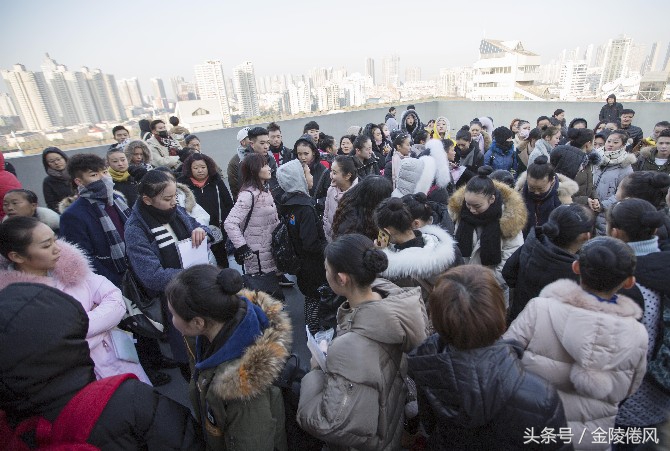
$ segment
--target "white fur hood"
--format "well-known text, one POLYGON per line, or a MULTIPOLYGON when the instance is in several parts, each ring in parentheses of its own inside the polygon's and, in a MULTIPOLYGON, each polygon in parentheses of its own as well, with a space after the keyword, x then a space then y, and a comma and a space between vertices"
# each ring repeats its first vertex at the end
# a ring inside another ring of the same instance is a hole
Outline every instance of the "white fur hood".
POLYGON ((443 272, 453 265, 456 259, 455 241, 450 234, 438 226, 428 225, 420 228, 425 244, 424 248, 412 247, 401 250, 396 250, 394 245, 389 245, 389 247, 383 250, 387 256, 389 262, 387 270, 380 275, 382 278, 393 279, 408 277, 425 278, 433 276, 443 272))

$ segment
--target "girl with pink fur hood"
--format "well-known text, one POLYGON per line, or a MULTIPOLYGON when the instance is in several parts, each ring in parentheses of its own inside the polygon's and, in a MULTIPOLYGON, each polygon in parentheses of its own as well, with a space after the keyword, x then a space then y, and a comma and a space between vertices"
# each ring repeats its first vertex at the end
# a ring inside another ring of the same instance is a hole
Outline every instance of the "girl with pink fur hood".
POLYGON ((578 258, 573 264, 573 271, 580 276, 580 285, 568 279, 559 280, 546 286, 537 298, 532 299, 502 337, 518 341, 525 349, 522 360, 526 369, 544 378, 555 386, 563 403, 566 419, 573 435, 575 449, 609 449, 609 444, 601 441, 598 436, 615 426, 619 403, 637 391, 645 375, 648 338, 646 329, 638 320, 642 315, 642 310, 632 299, 616 294, 621 288, 630 289, 635 283, 636 258, 631 248, 620 240, 608 237, 600 237, 587 242, 579 252, 578 258))
POLYGON ((97 379, 125 373, 134 373, 142 382, 150 383, 140 364, 120 359, 116 356, 110 331, 116 327, 126 311, 120 290, 107 279, 93 272, 89 262, 82 252, 77 247, 62 240, 57 240, 52 230, 34 217, 25 217, 15 216, 0 224, 0 290, 14 283, 24 282, 44 284, 58 289, 74 298, 81 303, 89 317, 89 328, 86 338, 89 345, 91 358, 94 364, 94 371, 97 379))

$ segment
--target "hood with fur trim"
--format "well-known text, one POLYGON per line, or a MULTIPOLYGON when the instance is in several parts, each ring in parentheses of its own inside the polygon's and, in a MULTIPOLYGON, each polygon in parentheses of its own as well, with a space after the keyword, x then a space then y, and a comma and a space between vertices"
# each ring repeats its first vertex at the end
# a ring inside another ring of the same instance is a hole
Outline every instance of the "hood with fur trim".
POLYGON ((415 126, 412 132, 413 133, 421 127, 422 129, 423 125, 421 122, 417 112, 414 110, 407 110, 402 113, 400 124, 400 129, 404 132, 408 132, 406 123, 406 119, 409 115, 413 115, 415 118, 415 126))
POLYGON ((396 251, 393 244, 383 250, 388 259, 388 269, 379 275, 384 278, 393 280, 406 277, 425 278, 434 276, 450 268, 456 260, 455 241, 450 234, 439 227, 434 225, 427 225, 419 229, 426 244, 422 248, 412 247, 396 251))
POLYGON ((441 140, 435 139, 430 139, 426 144, 426 149, 420 158, 429 157, 433 157, 436 171, 435 176, 435 181, 438 187, 445 187, 452 181, 451 172, 449 167, 448 158, 441 140))
POLYGON ((210 386, 210 391, 223 400, 248 400, 258 395, 269 387, 281 372, 288 357, 291 345, 292 331, 291 323, 287 313, 283 309, 283 304, 266 293, 243 290, 239 294, 245 297, 262 309, 270 323, 268 327, 263 330, 262 335, 257 338, 254 343, 247 347, 240 358, 226 362, 218 367, 210 386))
MULTIPOLYGON (((573 180, 562 174, 556 173, 559 181, 558 196, 562 204, 567 205, 572 203, 572 196, 579 191, 579 185, 573 180)), ((514 188, 522 195, 527 176, 527 172, 523 172, 519 177, 514 188)))
MULTIPOLYGON (((59 229, 60 215, 50 209, 43 207, 37 207, 36 211, 35 216, 39 221, 45 224, 50 227, 53 231, 57 231, 59 229)), ((6 221, 10 216, 6 215, 2 221, 6 221)))
MULTIPOLYGON (((511 239, 517 236, 523 230, 526 225, 528 216, 527 208, 523 199, 519 193, 510 187, 500 182, 493 180, 494 184, 497 190, 501 192, 503 203, 503 210, 500 222, 501 237, 504 239, 511 239)), ((463 206, 465 190, 466 186, 462 186, 453 194, 449 200, 448 209, 451 217, 456 224, 460 219, 461 213, 463 206)))
POLYGON ((192 212, 197 203, 194 195, 191 189, 187 185, 178 182, 176 185, 177 186, 177 190, 182 192, 185 197, 184 202, 184 206, 183 206, 188 213, 192 212))
POLYGON ((60 255, 55 268, 47 277, 35 275, 11 269, 9 261, 0 255, 0 290, 13 283, 25 282, 30 283, 38 283, 54 287, 58 284, 65 289, 78 285, 87 279, 92 272, 91 266, 89 261, 85 255, 76 245, 68 243, 67 241, 60 239, 57 242, 60 249, 60 255))

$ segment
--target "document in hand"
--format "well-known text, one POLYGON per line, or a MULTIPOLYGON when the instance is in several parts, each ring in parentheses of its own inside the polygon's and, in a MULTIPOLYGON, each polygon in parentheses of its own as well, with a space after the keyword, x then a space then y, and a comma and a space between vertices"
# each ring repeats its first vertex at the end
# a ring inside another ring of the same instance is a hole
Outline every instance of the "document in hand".
POLYGON ((190 238, 177 242, 177 247, 183 269, 185 269, 198 264, 209 264, 207 240, 206 236, 202 243, 196 248, 193 247, 191 238, 190 238))
POLYGON ((310 332, 308 326, 306 326, 307 342, 307 346, 316 361, 321 369, 325 372, 326 370, 326 355, 320 348, 314 337, 310 332))

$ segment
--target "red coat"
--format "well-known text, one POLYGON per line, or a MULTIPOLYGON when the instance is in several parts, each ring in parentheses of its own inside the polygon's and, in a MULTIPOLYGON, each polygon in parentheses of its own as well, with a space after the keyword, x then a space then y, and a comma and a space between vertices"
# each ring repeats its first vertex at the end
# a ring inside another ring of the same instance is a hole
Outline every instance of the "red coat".
POLYGON ((14 189, 18 189, 22 188, 22 186, 18 179, 11 173, 5 170, 5 164, 4 155, 0 151, 0 222, 4 218, 5 214, 2 204, 2 200, 7 192, 14 189))

